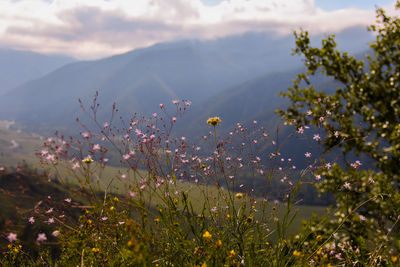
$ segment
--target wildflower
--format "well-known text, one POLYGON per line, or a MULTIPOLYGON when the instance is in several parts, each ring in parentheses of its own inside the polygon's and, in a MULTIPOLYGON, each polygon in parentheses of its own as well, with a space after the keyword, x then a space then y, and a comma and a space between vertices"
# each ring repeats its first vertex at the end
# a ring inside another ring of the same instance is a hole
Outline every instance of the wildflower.
POLYGON ((212 117, 210 118, 206 121, 206 123, 211 125, 215 127, 216 126, 223 121, 218 117, 212 117))
POLYGON ((44 233, 39 233, 37 239, 35 239, 39 242, 42 242, 47 240, 46 234, 44 233))
POLYGON ((33 224, 35 221, 34 217, 30 217, 28 220, 29 223, 33 224))
POLYGON ((305 155, 306 158, 310 158, 311 157, 311 153, 310 152, 306 152, 305 155))
POLYGON ((228 213, 226 217, 228 221, 229 220, 231 219, 231 215, 229 214, 228 213))
POLYGON ((74 170, 80 167, 80 164, 77 162, 76 162, 72 165, 72 169, 74 170))
POLYGON ((178 104, 179 102, 180 101, 176 99, 176 100, 171 101, 174 103, 172 104, 178 104))
POLYGON ((82 162, 88 164, 92 163, 93 161, 94 160, 89 157, 87 157, 83 159, 82 162))
POLYGON ((316 141, 320 141, 321 139, 322 138, 318 135, 320 134, 314 134, 313 139, 316 141))
POLYGON ((48 224, 50 224, 54 223, 54 218, 49 218, 47 221, 48 224))
POLYGON ((296 250, 293 251, 293 256, 298 257, 302 256, 301 255, 301 252, 300 252, 296 250))
POLYGON ((234 250, 232 249, 233 250, 229 251, 228 255, 230 256, 228 257, 234 257, 236 254, 234 250))
POLYGON ((215 245, 216 248, 220 248, 222 245, 222 241, 220 240, 218 240, 215 245))
POLYGON ((115 209, 114 206, 111 206, 110 209, 110 211, 113 211, 115 209))
POLYGON ((63 200, 66 201, 64 202, 71 203, 72 199, 71 201, 71 198, 67 198, 63 200))
POLYGON ((11 243, 16 241, 17 239, 17 234, 15 233, 9 233, 7 236, 8 241, 11 242, 11 243))
POLYGON ((203 234, 203 238, 207 240, 211 240, 212 239, 212 235, 207 231, 203 234))
POLYGON ((160 219, 159 218, 156 218, 155 217, 154 222, 159 223, 160 221, 160 219))
POLYGON ((60 232, 57 230, 56 230, 52 232, 52 234, 55 238, 56 237, 60 235, 60 232))
POLYGON ((347 182, 344 184, 344 188, 348 189, 349 191, 351 188, 351 184, 347 182))
POLYGON ((316 175, 315 178, 316 180, 320 180, 321 179, 321 175, 316 175))
POLYGON ((98 248, 92 248, 92 252, 96 253, 100 252, 100 249, 98 248))
POLYGON ((53 212, 54 208, 51 208, 49 209, 44 213, 48 214, 53 212))
POLYGON ((94 146, 93 144, 93 150, 96 151, 101 149, 100 145, 99 144, 95 144, 94 146))
POLYGON ((355 169, 362 165, 360 161, 356 160, 358 161, 354 161, 356 162, 349 164, 355 169))
POLYGON ((335 131, 334 135, 337 139, 339 136, 339 132, 337 131, 335 131))
POLYGON ((240 199, 244 197, 244 194, 242 193, 239 193, 235 194, 235 197, 238 199, 240 199))
POLYGON ((129 192, 130 197, 132 197, 132 198, 136 196, 136 193, 132 191, 129 192))
POLYGON ((164 104, 159 104, 160 108, 162 109, 164 106, 164 104))
POLYGON ((391 259, 393 262, 397 262, 398 259, 397 256, 392 256, 391 259))
POLYGON ((107 128, 109 125, 108 121, 107 123, 106 121, 103 125, 104 128, 107 128))

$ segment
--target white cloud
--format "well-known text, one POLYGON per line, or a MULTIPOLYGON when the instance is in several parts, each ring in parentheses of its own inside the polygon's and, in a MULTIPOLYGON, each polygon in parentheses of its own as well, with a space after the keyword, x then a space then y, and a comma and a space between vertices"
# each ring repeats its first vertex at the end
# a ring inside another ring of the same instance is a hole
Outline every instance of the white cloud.
POLYGON ((46 53, 62 53, 84 58, 91 58, 124 52, 131 49, 149 45, 159 42, 185 38, 212 38, 252 31, 274 30, 282 34, 288 34, 293 30, 301 27, 309 30, 313 33, 330 32, 336 32, 351 26, 372 24, 375 20, 375 10, 345 9, 327 12, 315 7, 314 0, 225 0, 215 6, 206 6, 199 0, 55 0, 51 2, 42 0, 21 0, 17 1, 1 0, 0 5, 0 46, 46 53))

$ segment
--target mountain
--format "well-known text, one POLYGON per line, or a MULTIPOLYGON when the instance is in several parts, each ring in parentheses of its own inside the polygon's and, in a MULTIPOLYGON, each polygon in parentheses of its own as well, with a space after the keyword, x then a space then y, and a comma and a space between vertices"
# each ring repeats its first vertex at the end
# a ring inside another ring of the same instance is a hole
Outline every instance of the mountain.
MULTIPOLYGON (((120 113, 126 117, 135 112, 147 115, 158 110, 158 103, 170 103, 172 99, 187 99, 192 101, 199 118, 207 115, 202 109, 211 110, 209 104, 216 108, 215 113, 240 110, 242 118, 248 118, 267 113, 263 107, 269 108, 268 115, 276 107, 265 102, 289 85, 296 73, 288 70, 298 69, 303 64, 299 58, 291 56, 291 49, 294 45, 293 37, 276 35, 268 32, 264 33, 248 33, 241 35, 206 41, 196 41, 190 40, 160 44, 100 60, 75 62, 62 67, 39 79, 28 82, 15 88, 0 99, 0 119, 14 120, 32 130, 53 129, 63 127, 71 128, 76 117, 83 117, 76 99, 81 98, 88 104, 97 90, 100 94, 99 102, 102 107, 97 114, 100 122, 107 120, 113 103, 117 103, 120 113), (256 91, 247 91, 252 82, 245 83, 263 75, 270 75, 266 82, 261 82, 256 91), (226 100, 239 95, 239 103, 226 100), (241 88, 225 91, 233 88, 239 84, 241 88)), ((353 47, 357 44, 361 47, 362 37, 355 40, 348 40, 353 47)), ((359 27, 351 31, 360 31, 359 27)), ((364 31, 366 36, 370 35, 364 31)))
POLYGON ((64 65, 76 61, 73 58, 59 55, 46 55, 25 51, 20 51, 9 49, 0 49, 0 95, 1 95, 13 88, 27 82, 28 81, 39 78, 64 65))

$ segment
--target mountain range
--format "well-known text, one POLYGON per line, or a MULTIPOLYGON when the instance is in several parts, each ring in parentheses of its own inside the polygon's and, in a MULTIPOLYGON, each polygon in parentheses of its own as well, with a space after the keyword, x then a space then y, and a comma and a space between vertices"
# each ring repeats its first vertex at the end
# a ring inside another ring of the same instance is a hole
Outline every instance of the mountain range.
POLYGON ((10 49, 4 49, 0 49, 0 95, 2 95, 10 90, 31 80, 38 79, 62 66, 75 61, 75 59, 67 56, 57 55, 45 55, 27 51, 21 51, 10 49))
MULTIPOLYGON (((235 123, 256 120, 271 122, 275 108, 284 106, 285 102, 276 96, 281 91, 286 89, 295 77, 302 69, 303 64, 300 57, 291 55, 291 50, 294 46, 294 38, 290 36, 282 36, 268 32, 262 33, 248 33, 241 35, 206 41, 192 40, 158 44, 147 48, 138 49, 119 55, 92 61, 78 61, 67 64, 41 77, 22 84, 4 93, 0 99, 0 119, 15 120, 21 127, 34 131, 41 131, 59 129, 76 129, 75 118, 83 116, 77 100, 81 98, 86 104, 90 102, 96 91, 99 91, 99 101, 101 108, 98 114, 99 122, 106 121, 111 111, 112 103, 117 103, 121 115, 128 116, 136 112, 147 115, 157 111, 159 103, 170 103, 174 99, 187 99, 194 103, 187 115, 185 126, 180 129, 187 134, 198 133, 198 126, 210 116, 221 116, 227 128, 235 123)), ((352 28, 338 34, 342 49, 358 53, 367 50, 366 42, 372 39, 370 33, 360 28, 352 28)), ((324 36, 317 36, 313 40, 319 40, 324 36)))

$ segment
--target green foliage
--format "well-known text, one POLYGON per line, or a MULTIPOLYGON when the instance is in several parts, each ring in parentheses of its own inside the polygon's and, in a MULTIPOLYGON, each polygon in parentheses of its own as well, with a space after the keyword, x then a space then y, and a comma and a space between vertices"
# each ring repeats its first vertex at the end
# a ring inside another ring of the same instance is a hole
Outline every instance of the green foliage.
MULTIPOLYGON (((291 100, 291 105, 285 110, 279 110, 280 115, 299 129, 307 125, 312 125, 324 136, 321 142, 326 154, 334 148, 340 148, 345 159, 360 155, 373 163, 374 167, 368 170, 360 166, 364 163, 358 161, 351 163, 347 160, 345 165, 334 164, 332 168, 321 168, 315 173, 323 176, 323 181, 315 184, 321 193, 332 192, 336 198, 338 210, 335 214, 335 219, 325 220, 318 229, 326 234, 332 233, 330 240, 350 242, 359 249, 360 255, 366 260, 366 252, 373 250, 373 255, 384 250, 393 254, 399 254, 398 248, 392 244, 400 237, 398 229, 400 194, 398 185, 400 181, 400 102, 400 18, 387 16, 383 9, 377 9, 378 24, 368 28, 376 34, 376 40, 370 44, 373 54, 367 56, 365 60, 359 60, 345 52, 337 51, 333 35, 322 41, 321 48, 311 47, 308 32, 296 33, 296 54, 303 55, 307 71, 298 75, 288 93, 280 93, 291 100), (310 83, 310 76, 321 73, 340 83, 340 87, 330 93, 319 90, 310 83)), ((396 8, 400 7, 399 0, 396 8)))

